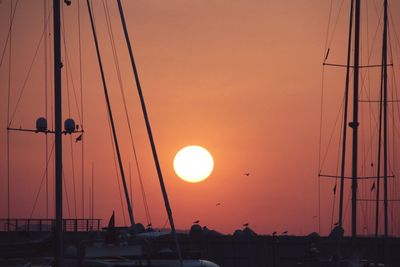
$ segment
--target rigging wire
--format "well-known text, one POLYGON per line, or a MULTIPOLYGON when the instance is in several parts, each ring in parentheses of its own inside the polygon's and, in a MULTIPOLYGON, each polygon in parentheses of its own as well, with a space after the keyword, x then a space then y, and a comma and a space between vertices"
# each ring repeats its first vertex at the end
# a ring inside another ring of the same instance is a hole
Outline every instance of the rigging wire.
MULTIPOLYGON (((68 117, 71 118, 70 90, 69 83, 69 74, 71 73, 71 69, 69 67, 67 57, 68 54, 67 49, 66 37, 65 30, 65 26, 66 24, 65 21, 64 6, 63 4, 61 8, 62 28, 62 37, 64 46, 65 58, 67 62, 66 66, 65 67, 65 75, 67 94, 67 103, 68 117)), ((74 155, 73 144, 72 135, 69 136, 70 150, 71 155, 72 177, 73 190, 74 213, 76 219, 77 217, 77 204, 75 174, 75 164, 74 155)))
MULTIPOLYGON (((54 203, 52 208, 55 208, 54 205, 56 201, 55 198, 55 175, 56 171, 55 166, 55 160, 53 160, 52 162, 51 160, 52 170, 52 178, 54 178, 50 180, 50 182, 54 182, 48 186, 53 189, 53 193, 51 194, 52 198, 52 200, 49 204, 54 203)), ((49 51, 49 55, 50 69, 54 69, 54 62, 53 58, 54 52, 54 48, 52 45, 52 38, 48 38, 49 51)), ((55 113, 54 102, 49 100, 50 104, 50 113, 49 118, 50 116, 51 129, 54 129, 55 119, 55 113)), ((49 75, 50 97, 51 100, 55 99, 54 98, 54 79, 53 75, 49 75)), ((47 23, 48 27, 47 31, 49 34, 50 37, 53 32, 54 34, 54 30, 50 24, 51 23, 47 23)), ((55 142, 55 134, 51 135, 51 142, 55 142)), ((51 15, 53 10, 53 9, 52 5, 49 5, 49 11, 51 15)))
MULTIPOLYGON (((43 186, 43 184, 46 178, 46 173, 48 170, 46 169, 43 174, 41 180, 40 185, 37 191, 30 214, 30 219, 32 219, 34 214, 39 197, 43 186)), ((51 147, 50 154, 49 154, 47 159, 46 160, 46 166, 48 166, 48 164, 51 159, 52 155, 54 151, 54 141, 51 147)))
MULTIPOLYGON (((333 0, 331 0, 330 3, 329 13, 328 18, 328 22, 326 34, 325 41, 324 49, 324 53, 327 53, 328 42, 329 38, 331 17, 332 15, 333 0)), ((327 55, 325 54, 323 55, 325 59, 324 62, 327 58, 327 55)))
MULTIPOLYGON (((121 76, 118 57, 115 46, 114 34, 113 32, 110 14, 107 1, 102 0, 105 16, 106 14, 106 21, 107 25, 108 33, 111 43, 112 51, 114 59, 114 64, 116 69, 118 80, 120 90, 122 97, 125 114, 126 119, 128 127, 133 153, 136 167, 136 171, 139 179, 142 196, 146 217, 147 224, 151 226, 151 218, 150 214, 146 195, 144 187, 143 182, 141 171, 139 166, 137 153, 132 131, 132 127, 131 125, 127 107, 125 94, 124 92, 124 88, 121 76)), ((132 189, 131 192, 132 195, 132 189)))
MULTIPOLYGON (((11 0, 10 3, 10 17, 9 40, 9 44, 8 73, 7 96, 7 125, 10 118, 10 108, 11 88, 11 77, 12 71, 11 73, 12 51, 12 31, 13 9, 13 1, 11 0)), ((11 196, 10 173, 10 133, 7 129, 6 137, 7 141, 6 147, 7 159, 7 194, 7 219, 9 220, 11 216, 11 196)), ((9 223, 7 223, 7 227, 9 227, 9 223)), ((7 43, 6 42, 5 49, 7 45, 7 43)))
MULTIPOLYGON (((44 23, 44 43, 43 41, 44 47, 44 93, 45 117, 47 120, 48 114, 48 102, 47 104, 48 96, 48 79, 47 75, 48 69, 47 62, 48 64, 47 51, 47 16, 46 16, 48 11, 47 4, 47 0, 43 0, 43 5, 44 13, 43 11, 44 23)), ((46 219, 50 218, 49 217, 49 185, 48 164, 48 136, 46 133, 45 138, 45 158, 46 180, 46 185, 45 196, 46 204, 45 202, 46 210, 46 219)))
POLYGON ((119 174, 117 165, 116 152, 113 144, 113 140, 111 127, 111 123, 109 118, 108 117, 108 121, 110 136, 110 141, 113 152, 113 160, 116 180, 117 180, 119 195, 120 199, 120 203, 122 212, 124 225, 126 225, 126 219, 124 206, 123 201, 122 192, 121 187, 119 174))
MULTIPOLYGON (((396 103, 396 111, 394 105, 392 105, 392 116, 393 124, 392 128, 393 134, 393 149, 392 153, 393 157, 393 171, 397 178, 393 182, 392 193, 392 197, 397 198, 399 197, 399 184, 398 173, 399 173, 397 165, 397 149, 398 143, 396 143, 397 138, 395 132, 397 132, 400 136, 400 131, 395 127, 396 119, 397 117, 398 121, 400 125, 400 114, 399 103, 396 103), (397 110, 397 116, 395 115, 397 110)), ((393 30, 388 31, 389 44, 390 50, 390 60, 393 64, 393 50, 396 54, 396 58, 400 58, 398 52, 400 48, 400 42, 398 38, 395 22, 394 24, 393 19, 391 12, 391 10, 389 7, 389 23, 388 27, 393 30), (393 48, 392 42, 394 42, 397 41, 397 50, 393 48), (391 33, 393 33, 395 40, 393 40, 391 33)), ((400 217, 396 211, 392 204, 392 234, 397 233, 399 236, 400 217), (397 213, 397 218, 393 215, 397 213)), ((391 67, 392 73, 391 78, 392 98, 394 99, 398 99, 398 90, 395 88, 398 88, 396 77, 396 71, 394 67, 391 67)), ((397 210, 400 208, 397 204, 397 210)))
MULTIPOLYGON (((340 141, 339 144, 337 153, 336 168, 335 174, 336 178, 335 177, 334 191, 332 204, 331 223, 331 230, 333 229, 334 223, 334 217, 336 202, 336 192, 338 183, 339 171, 339 165, 341 148, 340 141)), ((344 116, 344 111, 343 109, 342 116, 342 123, 340 124, 339 135, 339 139, 337 140, 341 140, 342 138, 342 132, 344 116)))
MULTIPOLYGON (((42 42, 44 38, 45 31, 43 31, 41 35, 40 39, 36 47, 36 49, 32 60, 28 69, 28 71, 23 83, 23 84, 19 92, 16 104, 10 117, 8 123, 8 127, 10 127, 16 114, 18 107, 22 98, 24 92, 26 88, 27 83, 35 61, 36 61, 37 56, 42 42)), ((47 18, 47 23, 48 23, 50 15, 52 14, 52 11, 50 11, 47 18)))
POLYGON ((126 203, 128 210, 131 227, 134 227, 135 221, 134 222, 133 211, 129 199, 129 195, 126 183, 123 166, 122 160, 120 154, 117 136, 116 135, 116 131, 114 123, 109 97, 105 79, 103 67, 98 42, 95 24, 95 20, 92 12, 93 4, 90 0, 86 0, 91 24, 92 33, 95 45, 100 72, 102 80, 104 94, 106 102, 108 115, 108 119, 113 140, 113 144, 112 146, 115 151, 117 155, 118 163, 120 171, 121 179, 123 184, 125 197, 126 199, 126 203))
POLYGON ((333 141, 334 133, 335 135, 335 130, 337 127, 338 121, 339 123, 340 116, 342 113, 344 101, 344 97, 343 95, 343 100, 341 101, 341 105, 336 116, 335 120, 334 125, 331 130, 330 133, 329 139, 328 141, 327 148, 322 158, 321 165, 321 169, 324 165, 326 160, 327 160, 329 149, 333 141))
MULTIPOLYGON (((365 164, 369 154, 371 158, 370 162, 372 162, 372 153, 369 153, 369 150, 371 150, 372 143, 371 116, 372 110, 373 109, 369 108, 369 126, 370 134, 369 132, 370 139, 369 137, 370 143, 369 141, 370 146, 368 146, 368 153, 366 153, 366 141, 367 139, 365 135, 365 129, 364 124, 361 124, 362 131, 361 129, 362 140, 365 140, 365 142, 362 142, 362 152, 363 158, 361 166, 361 172, 363 176, 366 176, 366 168, 367 164, 365 164)), ((371 100, 370 96, 371 94, 370 90, 371 86, 370 85, 370 68, 366 68, 365 74, 361 72, 361 86, 360 95, 362 96, 364 88, 368 100, 371 100)), ((369 28, 368 3, 366 3, 366 36, 367 41, 366 44, 366 53, 370 55, 367 58, 367 66, 371 65, 370 64, 370 57, 372 53, 369 44, 369 28), (368 52, 371 51, 371 53, 368 52)), ((368 218, 368 214, 367 210, 370 205, 370 202, 361 202, 359 204, 361 208, 361 215, 363 222, 363 230, 365 234, 366 226, 368 218)), ((366 195, 367 190, 366 183, 362 183, 361 186, 362 195, 366 195)), ((360 111, 361 121, 364 121, 364 113, 360 111)), ((368 103, 371 108, 371 102, 368 102, 368 103)))
MULTIPOLYGON (((372 136, 374 135, 372 124, 373 123, 372 118, 375 118, 372 108, 372 104, 373 103, 369 102, 369 132, 370 140, 368 148, 368 152, 363 151, 365 157, 363 163, 365 163, 369 153, 370 159, 370 166, 369 170, 368 175, 373 175, 373 152, 372 154, 373 148, 373 140, 372 136)), ((367 225, 367 232, 369 223, 367 222, 371 222, 373 218, 372 216, 374 207, 372 202, 365 203, 367 211, 365 212, 367 213, 364 217, 364 225, 367 225)), ((367 51, 371 51, 370 44, 369 39, 370 41, 370 29, 368 16, 369 12, 369 5, 367 0, 366 3, 366 8, 367 18, 366 22, 367 28, 366 33, 367 37, 367 51)), ((371 77, 370 68, 367 68, 366 73, 366 78, 367 90, 366 94, 367 99, 371 100, 371 77)), ((367 58, 367 65, 370 65, 371 52, 367 58)), ((372 190, 369 190, 369 198, 372 199, 372 190)), ((369 185, 371 189, 372 187, 371 182, 369 185)), ((361 210, 364 212, 364 209, 361 210)))
POLYGON ((66 185, 66 181, 65 177, 64 168, 62 171, 63 180, 62 178, 63 182, 64 192, 66 196, 66 201, 67 207, 68 215, 71 219, 71 214, 69 201, 68 190, 66 185))
MULTIPOLYGON (((84 133, 84 120, 83 99, 83 83, 82 62, 82 57, 81 36, 81 26, 80 5, 80 0, 77 1, 78 5, 78 36, 79 58, 79 79, 81 107, 81 129, 84 133)), ((82 200, 81 198, 82 204, 82 218, 84 218, 85 210, 85 199, 84 195, 85 179, 84 180, 85 174, 85 167, 84 146, 85 138, 82 138, 81 143, 81 188, 82 200)))
MULTIPOLYGON (((324 89, 324 85, 325 67, 323 64, 322 70, 321 87, 320 108, 320 119, 319 126, 320 124, 319 135, 319 139, 318 160, 318 174, 321 173, 321 161, 322 139, 323 117, 323 111, 324 89)), ((327 51, 328 38, 330 30, 330 23, 331 19, 332 11, 333 0, 330 0, 330 4, 327 29, 326 33, 326 37, 324 49, 324 53, 326 53, 324 56, 324 63, 327 59, 328 57, 329 50, 327 51)), ((321 233, 321 177, 318 176, 318 232, 321 233)))
POLYGON ((6 51, 7 51, 7 44, 9 43, 11 47, 11 42, 10 42, 12 27, 15 15, 17 8, 17 6, 19 2, 19 0, 16 0, 16 2, 14 8, 12 8, 12 4, 13 0, 10 1, 11 7, 11 12, 12 14, 10 20, 10 24, 7 35, 5 42, 4 49, 3 47, 2 55, 0 61, 0 69, 1 67, 2 66, 6 51))
MULTIPOLYGON (((331 35, 331 36, 328 42, 326 39, 325 46, 325 51, 327 51, 331 45, 333 41, 336 31, 336 30, 338 23, 342 10, 344 4, 344 0, 342 0, 336 17, 335 20, 331 35)), ((326 38, 328 39, 328 32, 326 38)), ((332 7, 332 1, 331 3, 331 9, 332 7)), ((329 15, 329 19, 331 16, 332 15, 329 15)))

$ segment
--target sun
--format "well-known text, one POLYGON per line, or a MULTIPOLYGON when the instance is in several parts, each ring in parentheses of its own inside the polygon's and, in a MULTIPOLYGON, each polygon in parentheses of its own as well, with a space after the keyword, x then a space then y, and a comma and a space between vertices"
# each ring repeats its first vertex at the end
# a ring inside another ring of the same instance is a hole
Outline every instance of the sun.
POLYGON ((213 158, 209 152, 204 148, 200 146, 186 146, 177 152, 173 164, 175 172, 181 179, 188 182, 195 183, 200 182, 204 180, 212 173, 214 166, 214 162, 213 158))

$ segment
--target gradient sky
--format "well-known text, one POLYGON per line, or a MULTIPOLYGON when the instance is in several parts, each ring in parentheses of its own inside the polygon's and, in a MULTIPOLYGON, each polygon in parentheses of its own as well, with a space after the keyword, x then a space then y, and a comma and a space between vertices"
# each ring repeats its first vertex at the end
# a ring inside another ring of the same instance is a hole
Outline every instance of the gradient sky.
MULTIPOLYGON (((198 220, 209 227, 228 234, 247 223, 257 232, 288 231, 295 234, 305 234, 318 230, 318 166, 321 78, 331 1, 312 0, 246 1, 197 0, 193 1, 172 0, 168 1, 123 1, 126 17, 161 164, 177 227, 181 229, 189 228, 193 221, 198 220), (174 174, 172 162, 177 151, 186 145, 199 145, 208 149, 214 157, 215 170, 207 180, 198 184, 185 183, 174 174)), ((88 198, 92 162, 95 170, 95 216, 107 220, 114 209, 117 214, 117 224, 124 225, 104 97, 85 0, 81 2, 85 149, 85 216, 88 216, 88 198)), ((153 226, 162 227, 167 219, 146 133, 115 1, 108 1, 124 88, 153 226)), ((10 136, 11 154, 11 217, 29 217, 43 175, 45 163, 45 137, 35 134, 12 132, 10 136)), ((43 30, 44 8, 42 1, 19 1, 12 33, 11 110, 15 108, 19 94, 43 30)), ((130 161, 132 165, 134 213, 137 220, 146 223, 130 140, 101 1, 94 1, 96 24, 126 173, 130 161)), ((63 118, 72 117, 81 125, 73 92, 74 84, 80 107, 77 0, 69 7, 64 6, 65 38, 70 66, 66 64, 64 47, 63 92, 63 118)), ((12 127, 35 128, 35 118, 44 115, 45 106, 44 73, 44 47, 42 42, 32 71, 12 122, 12 127)), ((65 205, 65 217, 75 217, 71 146, 74 154, 77 216, 82 218, 81 179, 81 147, 68 137, 64 140, 64 167, 70 209, 65 205)), ((332 12, 329 35, 330 62, 345 64, 346 56, 348 0, 339 14, 341 1, 332 1, 332 12)), ((344 70, 328 70, 325 79, 326 87, 323 147, 325 151, 343 93, 344 70)), ((6 149, 8 53, 0 69, 0 94, 1 193, 0 217, 6 217, 6 149)), ((333 181, 321 180, 321 232, 326 235, 331 228, 332 196, 333 181)), ((4 47, 9 24, 10 0, 0 3, 0 49, 4 47)), ((370 1, 369 35, 364 32, 362 37, 372 41, 380 9, 380 1, 370 1)), ((45 217, 45 191, 43 187, 33 217, 45 217)), ((400 25, 400 2, 391 0, 393 25, 400 25)), ((52 109, 52 70, 49 62, 48 73, 48 111, 52 109)), ((327 173, 336 167, 336 161, 328 158, 325 168, 327 173)), ((53 184, 50 180, 50 200, 52 200, 53 184)), ((399 54, 398 42, 392 49, 399 54)), ((338 149, 331 145, 334 156, 338 149)))

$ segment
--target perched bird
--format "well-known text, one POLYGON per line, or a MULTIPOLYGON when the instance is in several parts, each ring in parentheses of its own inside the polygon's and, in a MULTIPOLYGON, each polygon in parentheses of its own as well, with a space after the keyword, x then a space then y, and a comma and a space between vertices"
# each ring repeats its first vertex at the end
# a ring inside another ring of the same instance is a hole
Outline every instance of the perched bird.
POLYGON ((199 224, 199 222, 201 221, 197 220, 192 223, 194 224, 199 224))
POLYGON ((75 140, 76 143, 82 140, 83 134, 80 134, 75 140))
POLYGON ((244 225, 243 223, 243 227, 248 227, 249 225, 249 223, 245 223, 244 225))
POLYGON ((65 4, 68 6, 72 5, 71 4, 71 0, 64 0, 65 4))
POLYGON ((250 176, 250 173, 248 172, 243 174, 246 176, 250 176))

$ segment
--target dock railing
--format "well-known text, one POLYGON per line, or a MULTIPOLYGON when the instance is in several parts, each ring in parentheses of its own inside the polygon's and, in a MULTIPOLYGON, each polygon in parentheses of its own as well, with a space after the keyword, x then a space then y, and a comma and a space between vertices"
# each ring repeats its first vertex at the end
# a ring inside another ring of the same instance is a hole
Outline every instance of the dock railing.
MULTIPOLYGON (((49 232, 54 230, 55 224, 55 219, 31 218, 33 219, 17 218, 8 219, 0 218, 0 232, 49 232)), ((101 223, 102 219, 63 219, 63 232, 80 232, 101 231, 101 223)))

